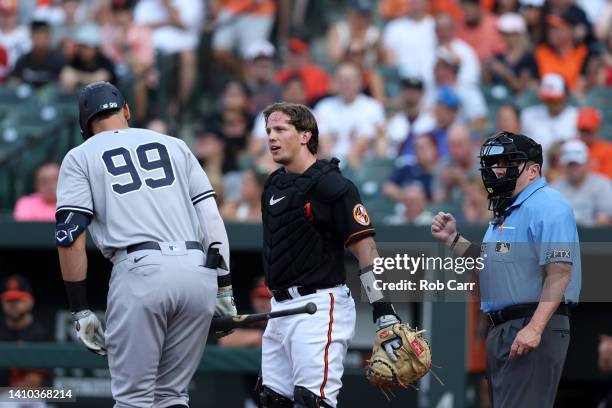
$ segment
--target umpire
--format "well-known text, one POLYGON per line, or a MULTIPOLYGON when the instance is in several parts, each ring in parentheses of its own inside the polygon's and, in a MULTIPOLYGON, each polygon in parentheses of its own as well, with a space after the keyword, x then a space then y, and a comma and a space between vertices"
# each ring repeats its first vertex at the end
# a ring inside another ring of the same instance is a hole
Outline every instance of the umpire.
POLYGON ((487 338, 487 366, 490 396, 493 407, 553 407, 569 343, 569 306, 578 302, 581 282, 581 271, 578 233, 572 209, 559 193, 549 187, 541 175, 542 159, 542 147, 527 136, 503 131, 487 140, 480 149, 481 175, 489 197, 489 209, 494 212, 494 219, 489 225, 481 246, 470 243, 457 231, 455 218, 450 213, 438 213, 433 219, 431 229, 433 236, 447 245, 455 255, 475 258, 479 256, 483 258, 484 267, 479 273, 481 308, 491 323, 487 338))

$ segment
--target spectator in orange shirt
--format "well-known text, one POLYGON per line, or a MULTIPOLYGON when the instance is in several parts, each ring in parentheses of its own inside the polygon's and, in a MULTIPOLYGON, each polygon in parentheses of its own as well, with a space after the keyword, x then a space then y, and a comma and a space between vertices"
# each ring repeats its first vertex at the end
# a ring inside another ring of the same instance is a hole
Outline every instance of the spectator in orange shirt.
POLYGON ((612 178, 612 143, 606 140, 600 139, 600 131, 602 123, 601 113, 596 108, 590 107, 585 107, 579 110, 577 121, 577 127, 579 131, 580 139, 588 146, 589 152, 589 162, 591 166, 591 170, 608 178, 612 178))
POLYGON ((567 14, 559 15, 551 14, 546 17, 547 29, 546 42, 536 47, 535 56, 539 73, 541 77, 546 74, 556 72, 563 76, 568 87, 576 92, 581 93, 580 89, 584 86, 584 75, 589 58, 589 51, 585 44, 575 45, 573 35, 573 18, 571 14, 567 14))
POLYGON ((473 47, 477 54, 481 62, 488 61, 496 54, 504 52, 505 48, 503 40, 498 30, 497 21, 497 17, 491 13, 481 8, 478 0, 461 0, 461 7, 464 15, 462 24, 458 24, 457 36, 473 47))
POLYGON ((311 62, 309 46, 305 40, 297 38, 291 38, 288 42, 288 52, 286 60, 286 68, 278 72, 276 78, 278 82, 283 83, 291 77, 297 75, 303 80, 305 87, 307 104, 311 106, 317 101, 328 94, 330 78, 327 72, 322 68, 311 62))
POLYGON ((57 180, 59 175, 59 165, 53 161, 42 165, 37 169, 35 179, 35 193, 20 198, 17 202, 14 209, 14 219, 17 221, 38 221, 47 222, 55 221, 56 193, 57 180))

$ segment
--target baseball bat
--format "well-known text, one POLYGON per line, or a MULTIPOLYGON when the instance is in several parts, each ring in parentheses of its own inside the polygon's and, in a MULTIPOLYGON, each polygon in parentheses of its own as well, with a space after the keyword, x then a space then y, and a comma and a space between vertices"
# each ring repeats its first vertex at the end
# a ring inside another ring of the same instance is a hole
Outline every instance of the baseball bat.
POLYGON ((212 319, 211 326, 211 331, 225 331, 248 326, 253 323, 279 317, 280 317, 305 313, 312 314, 316 313, 317 307, 315 303, 309 302, 304 306, 272 312, 265 313, 249 314, 215 318, 212 319))

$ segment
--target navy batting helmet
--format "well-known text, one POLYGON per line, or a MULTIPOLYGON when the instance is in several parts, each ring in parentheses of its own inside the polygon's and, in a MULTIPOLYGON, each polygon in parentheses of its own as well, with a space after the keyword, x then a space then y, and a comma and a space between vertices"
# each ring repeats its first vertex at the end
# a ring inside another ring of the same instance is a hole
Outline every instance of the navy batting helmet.
POLYGON ((122 108, 126 104, 125 99, 119 90, 115 86, 108 82, 95 82, 82 88, 79 97, 79 117, 81 132, 84 140, 92 136, 89 125, 94 116, 102 112, 110 110, 117 110, 122 108))

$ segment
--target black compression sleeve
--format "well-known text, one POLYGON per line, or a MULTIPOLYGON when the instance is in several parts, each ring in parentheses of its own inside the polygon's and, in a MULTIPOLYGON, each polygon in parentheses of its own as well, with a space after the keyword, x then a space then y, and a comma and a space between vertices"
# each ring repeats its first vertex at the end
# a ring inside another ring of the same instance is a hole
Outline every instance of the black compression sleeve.
POLYGON ((64 281, 71 311, 76 312, 89 308, 87 300, 86 280, 72 282, 74 281, 64 281))

